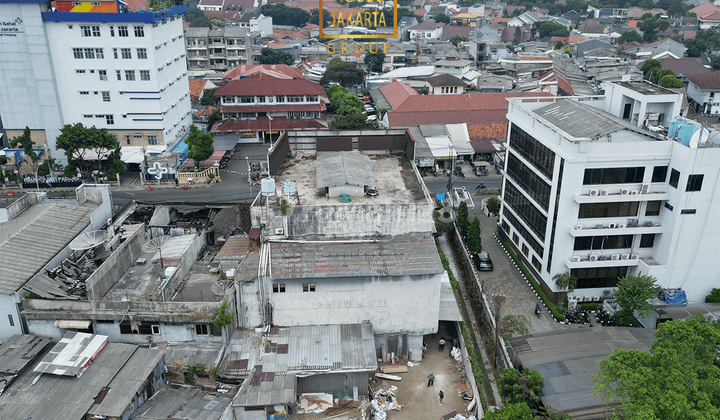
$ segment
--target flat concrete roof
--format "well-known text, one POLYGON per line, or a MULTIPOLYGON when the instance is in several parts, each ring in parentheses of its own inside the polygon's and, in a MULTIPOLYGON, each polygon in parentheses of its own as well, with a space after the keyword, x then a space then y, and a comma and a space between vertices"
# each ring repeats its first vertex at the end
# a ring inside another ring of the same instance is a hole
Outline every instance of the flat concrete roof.
MULTIPOLYGON (((356 204, 392 204, 425 203, 425 196, 409 161, 405 158, 400 156, 374 155, 369 155, 370 162, 375 179, 376 187, 379 193, 377 197, 357 196, 351 197, 351 203, 356 204)), ((316 186, 316 160, 312 158, 306 158, 281 170, 276 177, 276 185, 279 192, 286 181, 295 182, 296 190, 299 195, 301 205, 336 205, 340 206, 346 204, 340 202, 335 198, 317 195, 318 190, 316 186)))

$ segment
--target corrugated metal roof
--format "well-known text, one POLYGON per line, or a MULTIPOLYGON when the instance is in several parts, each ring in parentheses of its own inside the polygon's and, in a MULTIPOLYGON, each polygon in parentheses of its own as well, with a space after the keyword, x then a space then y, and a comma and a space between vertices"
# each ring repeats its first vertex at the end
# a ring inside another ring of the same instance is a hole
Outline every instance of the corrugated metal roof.
POLYGON ((89 202, 82 206, 74 206, 58 203, 47 205, 33 205, 11 221, 4 223, 0 225, 0 287, 0 293, 12 294, 18 290, 50 261, 59 252, 90 224, 90 214, 98 205, 89 202))
POLYGON ((442 273, 443 269, 434 240, 430 234, 408 234, 397 237, 385 242, 338 242, 316 243, 270 242, 273 280, 307 278, 397 276, 433 274, 442 273))
POLYGON ((104 335, 99 335, 68 331, 63 337, 50 351, 35 368, 33 372, 69 376, 74 376, 81 375, 84 370, 97 356, 104 349, 108 342, 108 337, 104 335))
POLYGON ((222 373, 231 377, 246 377, 251 375, 253 369, 268 373, 306 373, 315 371, 374 370, 377 366, 374 342, 374 333, 370 324, 351 324, 349 325, 330 325, 302 326, 272 329, 268 335, 258 334, 251 330, 238 332, 234 334, 221 366, 222 373))
POLYGON ((296 398, 296 388, 297 380, 295 375, 274 375, 272 381, 262 381, 257 385, 252 384, 250 380, 244 381, 235 399, 233 400, 232 405, 245 407, 275 405, 276 404, 290 404, 295 402, 296 398))
POLYGON ((17 376, 26 366, 35 361, 36 356, 42 352, 51 342, 50 338, 33 335, 14 335, 3 342, 0 346, 0 395, 4 392, 16 378, 17 376))
POLYGON ((354 185, 375 187, 375 181, 369 157, 359 152, 339 151, 341 152, 318 152, 316 164, 316 184, 317 188, 322 188, 347 185, 354 185))

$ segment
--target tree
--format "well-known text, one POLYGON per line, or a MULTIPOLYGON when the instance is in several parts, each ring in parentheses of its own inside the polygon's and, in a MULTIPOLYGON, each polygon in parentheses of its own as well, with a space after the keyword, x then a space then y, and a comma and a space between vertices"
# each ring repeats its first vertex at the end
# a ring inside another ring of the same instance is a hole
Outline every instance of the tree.
POLYGON ((567 271, 563 273, 557 273, 553 278, 557 287, 562 292, 564 292, 559 301, 562 302, 565 300, 568 291, 574 290, 577 285, 577 277, 567 271))
POLYGON ((653 42, 658 39, 657 32, 661 32, 668 29, 670 25, 668 21, 659 19, 655 17, 648 13, 643 15, 642 20, 637 23, 637 28, 643 32, 643 41, 648 42, 653 42))
POLYGON ((516 27, 514 32, 513 41, 514 44, 518 44, 520 42, 522 34, 522 32, 519 26, 517 27, 516 27))
POLYGON ((617 315, 618 319, 623 320, 630 320, 636 310, 640 316, 646 316, 653 307, 647 300, 653 297, 656 293, 658 289, 655 278, 648 275, 638 275, 628 274, 624 277, 619 279, 617 285, 617 289, 614 294, 617 300, 618 305, 623 308, 617 315))
POLYGON ((57 148, 64 150, 69 162, 73 160, 73 166, 78 168, 83 172, 87 170, 86 158, 96 154, 99 156, 108 156, 109 152, 120 148, 116 137, 105 129, 99 129, 95 127, 86 127, 81 123, 77 123, 73 125, 66 125, 61 128, 61 133, 57 138, 56 144, 57 148))
POLYGON ((473 220, 470 224, 467 241, 467 246, 469 251, 474 253, 477 252, 481 252, 482 250, 481 228, 480 221, 476 215, 473 220))
POLYGON ((599 372, 593 378, 595 385, 593 393, 608 403, 620 402, 622 409, 622 418, 629 420, 664 419, 720 419, 720 369, 716 364, 716 354, 720 339, 720 328, 698 314, 681 321, 670 321, 660 324, 655 334, 656 339, 648 353, 637 350, 616 349, 607 359, 599 361, 599 372))
POLYGON ((221 118, 214 110, 208 117, 207 126, 209 131, 212 127, 213 127, 215 123, 221 120, 221 118))
POLYGON ((450 24, 451 20, 449 16, 444 14, 439 14, 434 17, 434 21, 440 23, 450 24))
POLYGON ((556 36, 561 37, 565 37, 569 36, 569 32, 566 26, 558 23, 548 22, 535 22, 532 27, 533 32, 537 32, 539 34, 539 38, 543 38, 556 36))
POLYGON ((301 9, 293 7, 288 7, 284 4, 265 4, 260 7, 259 12, 265 16, 269 16, 273 18, 273 25, 285 25, 289 26, 302 27, 308 24, 312 19, 311 14, 301 9))
POLYGON ((486 420, 532 420, 533 418, 532 412, 526 403, 517 403, 515 404, 509 404, 506 406, 490 412, 486 412, 484 418, 486 420))
POLYGON ((351 130, 364 129, 369 127, 367 122, 367 118, 364 113, 359 112, 359 113, 348 114, 342 115, 337 115, 332 119, 332 124, 336 129, 343 130, 351 130))
POLYGON ((375 52, 367 52, 365 55, 364 61, 368 66, 368 71, 378 73, 382 71, 382 66, 384 62, 385 58, 385 54, 379 50, 375 52))
POLYGON ((505 398, 506 402, 510 404, 521 403, 526 403, 532 408, 541 406, 539 394, 545 381, 536 370, 526 369, 521 372, 518 369, 512 368, 505 370, 498 380, 498 387, 500 392, 505 398))
POLYGON ((668 88, 682 88, 683 86, 683 82, 674 75, 664 75, 660 80, 660 86, 668 88))
POLYGON ((467 203, 463 201, 460 204, 458 210, 457 226, 461 231, 467 229, 468 229, 470 223, 468 220, 468 208, 467 203))
POLYGON ((655 71, 657 68, 661 69, 662 65, 659 60, 653 59, 649 59, 644 62, 641 68, 642 73, 646 78, 648 74, 655 71))
POLYGON ((187 155, 189 159, 193 159, 196 168, 199 166, 200 162, 209 158, 214 153, 213 140, 211 135, 207 133, 204 133, 197 128, 193 123, 190 127, 190 132, 184 141, 189 147, 187 155))
POLYGON ((198 9, 189 9, 185 15, 185 19, 189 22, 191 27, 206 27, 211 28, 212 24, 210 20, 206 17, 202 11, 198 9))
POLYGON ((353 86, 362 84, 365 79, 365 72, 354 64, 350 64, 343 61, 337 56, 330 61, 325 72, 320 80, 320 84, 327 86, 333 82, 337 83, 347 88, 353 86))
POLYGON ((258 63, 263 64, 281 64, 292 65, 295 61, 293 56, 291 54, 280 51, 275 50, 271 48, 266 47, 261 49, 261 55, 257 59, 258 63))
POLYGON ((561 41, 557 41, 554 48, 556 50, 562 50, 563 47, 563 43, 561 41))
POLYGON ((313 8, 310 12, 311 20, 310 18, 310 23, 315 24, 324 28, 328 27, 332 20, 332 15, 327 9, 323 8, 323 22, 322 26, 319 22, 320 17, 320 13, 319 8, 313 8))
POLYGON ((214 105, 218 102, 218 98, 214 96, 215 92, 216 92, 217 88, 210 88, 204 90, 202 95, 200 99, 200 104, 206 106, 214 105))
POLYGON ((701 39, 696 38, 694 39, 690 39, 685 41, 685 45, 687 48, 686 56, 691 57, 700 57, 703 53, 707 51, 708 45, 706 42, 701 39))
POLYGON ((469 38, 465 36, 461 35, 455 35, 450 38, 450 42, 457 47, 458 46, 460 42, 465 42, 469 41, 469 38))
POLYGON ((639 43, 642 42, 642 37, 636 31, 632 30, 629 30, 625 32, 618 38, 617 42, 621 44, 631 42, 635 42, 639 43))
POLYGON ((711 66, 712 70, 720 70, 720 56, 717 56, 713 58, 711 62, 711 66))
POLYGON ((23 159, 31 168, 36 181, 36 187, 39 188, 37 177, 38 168, 40 163, 40 155, 33 150, 33 146, 34 144, 31 137, 31 133, 29 127, 26 126, 21 136, 16 137, 11 140, 10 145, 19 148, 23 149, 24 153, 23 159))

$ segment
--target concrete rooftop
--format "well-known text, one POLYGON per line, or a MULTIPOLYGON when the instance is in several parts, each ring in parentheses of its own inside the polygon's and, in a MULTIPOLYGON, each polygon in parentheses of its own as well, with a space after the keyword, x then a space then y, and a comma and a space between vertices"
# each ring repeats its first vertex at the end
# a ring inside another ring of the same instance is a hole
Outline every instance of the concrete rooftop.
MULTIPOLYGON (((370 155, 370 162, 379 194, 377 197, 357 196, 350 197, 353 204, 391 204, 424 203, 425 199, 420 184, 413 171, 410 163, 404 157, 380 155, 370 155)), ((296 190, 299 195, 301 205, 344 205, 336 199, 317 195, 316 178, 316 159, 304 159, 281 170, 276 177, 276 188, 279 192, 286 181, 295 182, 296 190)))

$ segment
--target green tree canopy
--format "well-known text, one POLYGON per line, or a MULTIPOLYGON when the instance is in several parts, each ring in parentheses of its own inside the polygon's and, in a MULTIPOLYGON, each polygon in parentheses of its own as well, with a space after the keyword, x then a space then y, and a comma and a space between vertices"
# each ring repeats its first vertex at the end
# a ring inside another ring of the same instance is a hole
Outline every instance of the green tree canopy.
POLYGON ((648 42, 653 42, 658 39, 657 33, 664 31, 668 29, 670 24, 667 20, 662 20, 652 16, 648 13, 642 16, 642 20, 637 23, 637 27, 643 32, 643 41, 648 42))
POLYGON ((188 10, 185 15, 185 20, 189 22, 191 27, 204 27, 211 28, 212 26, 211 20, 207 18, 201 10, 194 8, 188 10))
POLYGON ((653 297, 657 292, 658 288, 655 277, 647 275, 638 275, 628 274, 618 280, 617 289, 614 293, 618 303, 622 308, 621 312, 618 316, 626 319, 633 315, 636 310, 641 317, 647 315, 653 306, 646 301, 653 297))
POLYGON ((463 201, 459 204, 458 212, 457 225, 459 229, 463 230, 469 228, 470 223, 468 219, 468 208, 467 203, 463 201))
POLYGON ((527 369, 521 372, 516 368, 507 369, 500 376, 498 383, 499 390, 509 404, 522 403, 526 403, 531 407, 539 407, 541 403, 539 396, 541 390, 544 383, 544 379, 540 375, 538 371, 527 369))
POLYGON ((219 98, 214 96, 215 92, 216 92, 217 88, 211 88, 203 90, 203 95, 202 95, 200 99, 200 104, 205 106, 214 105, 216 104, 219 98))
POLYGON ((636 32, 637 31, 631 29, 625 32, 618 38, 617 42, 621 44, 624 43, 632 42, 636 42, 638 43, 642 42, 642 36, 636 32))
POLYGON ((347 88, 355 85, 359 85, 364 82, 365 72, 354 64, 347 63, 336 57, 331 60, 328 65, 326 71, 320 81, 320 84, 327 86, 331 83, 335 82, 347 88))
POLYGON ((574 290, 577 285, 577 277, 567 271, 563 273, 557 273, 553 278, 557 287, 563 294, 561 297, 560 302, 564 301, 568 291, 574 290))
POLYGON ((479 218, 476 215, 471 223, 470 223, 467 241, 468 250, 471 252, 482 252, 481 226, 479 218))
POLYGON ((204 133, 197 128, 193 123, 190 127, 190 132, 184 141, 188 146, 188 158, 194 160, 195 167, 198 167, 201 161, 208 159, 214 153, 213 140, 211 135, 207 133, 204 133))
POLYGON ((460 42, 465 42, 469 41, 469 38, 465 36, 461 35, 454 35, 450 38, 450 42, 454 44, 452 45, 458 46, 460 42))
POLYGON ((518 403, 514 404, 509 404, 506 406, 491 412, 486 412, 483 418, 486 420, 533 420, 532 412, 526 403, 518 403))
POLYGON ((310 22, 311 23, 321 26, 325 28, 329 26, 332 20, 332 14, 327 9, 323 8, 323 22, 322 26, 319 22, 320 16, 320 12, 319 8, 311 9, 310 14, 311 17, 310 22))
POLYGON ((691 57, 700 57, 703 53, 707 51, 708 47, 707 42, 701 39, 696 38, 694 39, 690 39, 685 41, 685 46, 687 47, 686 56, 691 57))
POLYGON ((379 50, 375 52, 368 52, 365 54, 364 63, 368 65, 368 71, 378 73, 382 71, 382 66, 384 62, 385 58, 385 54, 379 50))
POLYGON ((69 162, 74 161, 76 166, 83 171, 87 171, 87 164, 86 159, 97 151, 97 154, 101 156, 107 155, 109 151, 119 150, 119 144, 116 137, 105 129, 99 129, 95 127, 86 127, 81 123, 77 123, 73 125, 66 125, 61 128, 61 133, 57 138, 56 147, 64 150, 69 162))
POLYGON ((649 59, 644 62, 641 68, 643 75, 647 77, 648 74, 655 71, 657 69, 661 69, 662 65, 659 60, 653 59, 649 59))
POLYGON ((332 121, 332 125, 337 129, 342 130, 354 130, 367 128, 370 126, 367 122, 366 116, 362 112, 357 113, 342 115, 339 114, 334 117, 332 121))
POLYGON ((655 334, 656 339, 648 353, 637 350, 615 349, 608 359, 599 361, 600 372, 593 377, 595 384, 593 394, 599 396, 607 403, 619 402, 622 407, 622 418, 628 420, 669 419, 720 419, 720 370, 717 365, 717 350, 720 343, 720 331, 716 323, 711 323, 698 314, 683 321, 670 321, 660 324, 655 334))
POLYGON ((720 56, 717 56, 712 59, 711 66, 712 70, 720 70, 720 56))
POLYGON ((683 82, 674 75, 669 74, 662 77, 659 84, 663 87, 670 88, 682 88, 683 86, 683 82))
POLYGON ((311 14, 301 9, 294 7, 289 7, 284 4, 279 3, 275 4, 265 4, 260 7, 259 12, 266 16, 272 16, 274 25, 285 25, 289 26, 302 27, 308 24, 312 19, 311 14))
POLYGON ((281 64, 292 65, 295 61, 292 55, 284 52, 275 50, 271 48, 266 47, 261 49, 261 55, 256 59, 258 63, 263 64, 281 64))
POLYGON ((449 24, 451 21, 450 17, 444 14, 438 14, 433 18, 435 22, 449 24))
POLYGON ((548 22, 535 22, 533 25, 533 32, 537 32, 539 38, 543 38, 556 36, 561 37, 565 37, 569 36, 569 32, 566 26, 558 23, 548 22))

